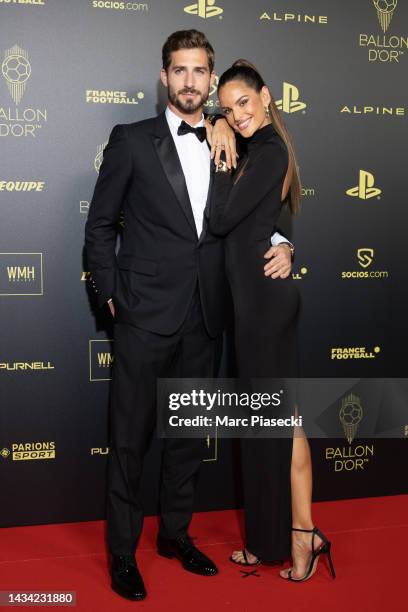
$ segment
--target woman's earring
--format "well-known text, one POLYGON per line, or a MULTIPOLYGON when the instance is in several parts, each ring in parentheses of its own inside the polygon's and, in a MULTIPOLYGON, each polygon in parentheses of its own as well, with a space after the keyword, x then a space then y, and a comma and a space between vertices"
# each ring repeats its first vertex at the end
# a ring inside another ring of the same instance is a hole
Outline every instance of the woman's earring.
POLYGON ((265 109, 265 115, 268 119, 270 116, 270 114, 269 107, 266 106, 265 109))

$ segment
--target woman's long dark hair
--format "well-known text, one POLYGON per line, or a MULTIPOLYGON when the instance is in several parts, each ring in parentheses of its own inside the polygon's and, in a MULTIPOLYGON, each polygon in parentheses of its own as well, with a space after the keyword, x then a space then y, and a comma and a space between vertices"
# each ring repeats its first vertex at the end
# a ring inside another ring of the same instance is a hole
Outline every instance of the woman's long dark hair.
MULTIPOLYGON (((275 129, 281 137, 287 147, 289 162, 289 168, 292 173, 290 188, 289 206, 292 214, 298 214, 300 207, 301 189, 300 176, 293 145, 289 134, 282 117, 277 107, 274 99, 271 94, 271 101, 268 108, 272 124, 275 129)), ((259 93, 266 84, 253 64, 243 59, 239 59, 228 69, 221 75, 218 85, 218 93, 225 84, 231 81, 243 81, 246 85, 259 93)))

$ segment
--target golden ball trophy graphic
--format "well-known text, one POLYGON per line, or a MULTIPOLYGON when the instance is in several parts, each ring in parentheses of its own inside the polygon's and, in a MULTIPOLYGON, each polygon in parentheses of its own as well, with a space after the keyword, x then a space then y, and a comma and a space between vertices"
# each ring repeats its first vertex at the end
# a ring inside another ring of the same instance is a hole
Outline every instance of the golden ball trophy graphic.
POLYGON ((97 147, 97 153, 94 160, 94 167, 97 173, 99 174, 100 167, 102 163, 103 159, 103 153, 105 148, 108 143, 107 141, 97 147))
POLYGON ((395 10, 397 5, 398 0, 373 0, 373 3, 377 11, 378 18, 382 29, 385 34, 389 26, 395 10))
POLYGON ((16 105, 19 104, 24 93, 27 81, 31 74, 31 66, 28 60, 28 53, 17 45, 14 45, 13 47, 5 51, 5 58, 2 64, 2 74, 6 81, 10 93, 16 105))
POLYGON ((345 436, 350 445, 354 438, 355 438, 358 426, 362 419, 363 415, 363 410, 361 404, 361 399, 352 393, 342 399, 342 403, 339 414, 340 421, 343 427, 345 436))

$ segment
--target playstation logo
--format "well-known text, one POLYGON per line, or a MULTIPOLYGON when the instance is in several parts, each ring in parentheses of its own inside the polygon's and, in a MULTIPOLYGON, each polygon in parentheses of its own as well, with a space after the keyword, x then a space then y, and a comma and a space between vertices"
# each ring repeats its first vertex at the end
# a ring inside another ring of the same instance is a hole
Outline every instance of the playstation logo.
POLYGON ((198 0, 198 2, 194 4, 188 6, 184 8, 184 12, 193 15, 197 15, 204 19, 220 15, 223 13, 223 9, 219 7, 215 6, 215 0, 198 0))
POLYGON ((283 95, 281 100, 276 101, 277 108, 287 113, 293 113, 302 110, 306 108, 306 103, 299 101, 299 91, 297 87, 289 83, 283 82, 283 95))
POLYGON ((366 200, 381 194, 381 189, 374 187, 374 175, 369 172, 360 169, 359 174, 359 182, 358 186, 351 188, 346 191, 346 194, 353 197, 357 197, 363 200, 366 200))
POLYGON ((370 248, 359 248, 357 251, 357 255, 358 263, 359 263, 361 267, 366 268, 372 263, 374 255, 374 249, 370 248))

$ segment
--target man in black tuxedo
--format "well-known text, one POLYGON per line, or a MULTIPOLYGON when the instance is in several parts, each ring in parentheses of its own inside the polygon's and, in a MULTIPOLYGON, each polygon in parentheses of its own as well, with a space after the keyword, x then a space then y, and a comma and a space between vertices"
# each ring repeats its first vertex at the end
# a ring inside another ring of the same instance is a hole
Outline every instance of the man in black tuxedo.
MULTIPOLYGON (((206 37, 200 32, 191 30, 173 33, 163 47, 162 83, 168 88, 168 108, 157 117, 131 124, 114 126, 106 149, 90 207, 85 233, 88 265, 99 305, 108 304, 114 319, 115 356, 111 392, 111 434, 108 473, 107 512, 108 543, 112 558, 112 589, 128 599, 143 599, 147 594, 134 557, 143 522, 143 513, 139 490, 144 455, 156 425, 156 381, 158 377, 212 377, 216 375, 216 342, 223 330, 226 300, 223 243, 208 231, 204 217, 211 186, 210 152, 205 140, 203 107, 214 79, 214 52, 206 37), (119 253, 115 252, 118 218, 123 209, 124 227, 119 253)), ((216 575, 216 565, 192 544, 187 533, 192 513, 195 480, 203 457, 204 445, 201 440, 167 439, 163 442, 160 527, 157 543, 159 555, 178 558, 185 569, 203 575, 216 575)), ((288 275, 291 268, 291 249, 283 244, 270 249, 266 273, 274 277, 288 275)), ((227 146, 230 139, 229 127, 218 127, 218 139, 227 146)))

